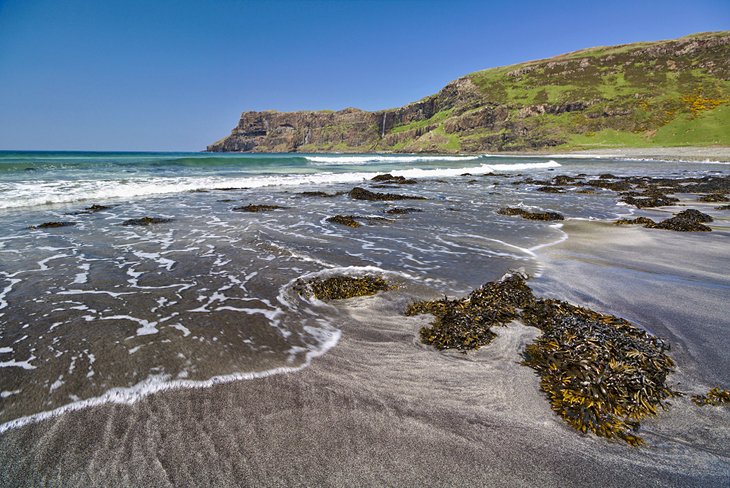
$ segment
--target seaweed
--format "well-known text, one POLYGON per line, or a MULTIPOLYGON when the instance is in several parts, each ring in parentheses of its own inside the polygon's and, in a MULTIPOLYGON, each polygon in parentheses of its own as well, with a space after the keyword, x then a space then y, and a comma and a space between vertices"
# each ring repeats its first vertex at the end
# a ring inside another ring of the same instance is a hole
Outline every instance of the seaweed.
POLYGON ((56 228, 74 226, 77 224, 73 222, 63 221, 50 221, 52 222, 47 222, 40 224, 36 226, 30 226, 29 229, 39 229, 56 228))
POLYGON ((453 349, 464 352, 478 348, 489 343, 496 336, 490 328, 496 325, 503 325, 519 317, 518 308, 526 306, 534 300, 532 292, 525 282, 525 275, 514 274, 500 281, 488 283, 475 290, 465 298, 451 300, 446 297, 439 300, 416 302, 409 305, 405 311, 406 315, 413 315, 429 313, 436 317, 431 326, 421 328, 419 334, 422 342, 440 350, 453 349))
POLYGON ((648 227, 652 227, 656 225, 656 222, 648 218, 644 217, 640 217, 633 219, 620 219, 614 222, 614 225, 640 225, 638 224, 645 225, 648 229, 648 227))
POLYGON ((426 200, 426 197, 386 193, 379 193, 370 191, 360 187, 354 187, 349 193, 350 197, 357 200, 375 201, 404 200, 410 199, 415 200, 426 200))
POLYGON ((522 364, 533 368, 540 377, 541 390, 547 395, 552 409, 572 427, 582 433, 591 432, 610 439, 620 439, 632 445, 640 445, 644 442, 635 432, 643 418, 657 413, 659 408, 665 408, 666 399, 679 395, 666 385, 667 375, 673 371, 674 363, 667 353, 669 346, 660 339, 618 317, 601 313, 557 300, 535 298, 523 274, 514 274, 497 282, 487 283, 461 299, 444 299, 413 303, 405 310, 406 316, 430 312, 435 318, 431 325, 419 331, 421 341, 439 350, 454 349, 463 352, 476 349, 490 342, 496 335, 490 328, 519 318, 525 325, 541 329, 542 335, 524 349, 522 364))
POLYGON ((303 191, 305 192, 300 192, 298 195, 306 197, 321 197, 326 198, 338 196, 344 193, 342 192, 329 193, 322 191, 303 191))
POLYGON ((699 203, 700 202, 715 203, 730 202, 730 198, 728 198, 725 194, 721 193, 713 193, 711 194, 703 195, 698 198, 699 203))
POLYGON ((714 208, 717 210, 730 210, 730 205, 721 205, 723 206, 718 206, 714 208))
POLYGON ((635 432, 641 419, 657 413, 658 407, 665 407, 665 399, 677 395, 666 384, 667 375, 673 371, 674 362, 666 353, 668 346, 660 339, 632 325, 623 319, 559 301, 542 299, 525 308, 522 317, 524 324, 542 329, 543 334, 525 349, 523 363, 536 371, 541 379, 541 389, 548 397, 552 409, 572 427, 581 432, 592 432, 602 437, 621 439, 632 445, 640 445, 644 442, 635 432))
POLYGON ((233 211, 246 212, 266 212, 281 209, 288 208, 277 205, 259 204, 250 204, 245 206, 241 206, 233 208, 233 211))
POLYGON ((418 182, 414 179, 408 179, 402 176, 395 176, 389 173, 377 175, 371 179, 371 181, 378 182, 390 183, 395 184, 415 184, 418 182))
POLYGON ((548 211, 542 212, 531 212, 521 208, 511 207, 505 207, 499 209, 497 213, 501 215, 514 216, 518 216, 530 220, 552 221, 559 220, 564 220, 564 216, 560 213, 548 211))
POLYGON ((361 296, 366 296, 373 295, 380 291, 387 291, 393 288, 383 277, 379 276, 366 275, 358 277, 340 276, 335 276, 327 278, 317 278, 306 280, 301 279, 296 281, 293 288, 300 296, 309 297, 313 296, 320 300, 329 300, 344 299, 361 296))
POLYGON ((120 225, 127 226, 146 226, 154 224, 167 223, 172 222, 173 219, 166 218, 152 217, 147 216, 137 219, 130 219, 125 221, 120 225))
POLYGON ((396 208, 392 208, 385 211, 386 214, 395 215, 407 214, 417 212, 422 212, 422 210, 414 208, 394 207, 396 208))
POLYGON ((362 225, 357 221, 355 220, 355 216, 347 215, 334 215, 336 216, 328 217, 326 221, 354 228, 360 227, 362 225))
POLYGON ((693 209, 687 209, 670 218, 664 220, 658 223, 646 217, 640 217, 633 219, 620 219, 614 222, 615 225, 622 225, 641 224, 646 228, 668 230, 683 232, 704 232, 711 231, 711 228, 702 224, 713 221, 712 217, 697 210, 693 209))
POLYGON ((544 186, 537 188, 536 191, 548 193, 564 193, 564 189, 561 188, 556 186, 544 186))
POLYGON ((679 201, 679 199, 659 193, 646 193, 642 194, 625 195, 621 200, 622 202, 636 206, 638 208, 651 208, 665 206, 670 206, 679 201))
POLYGON ((716 406, 720 406, 726 404, 730 404, 730 391, 716 387, 712 387, 706 395, 695 395, 690 398, 696 405, 701 406, 709 405, 716 406))

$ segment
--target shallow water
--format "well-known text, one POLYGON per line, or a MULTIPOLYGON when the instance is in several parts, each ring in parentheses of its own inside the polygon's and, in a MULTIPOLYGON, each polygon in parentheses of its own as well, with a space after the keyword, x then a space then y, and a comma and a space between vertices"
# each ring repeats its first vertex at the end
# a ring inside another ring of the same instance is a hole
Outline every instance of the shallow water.
POLYGON ((719 164, 631 161, 600 159, 346 155, 242 155, 110 153, 0 153, 0 377, 0 429, 4 430, 59 409, 74 409, 101 402, 128 402, 164 388, 198 386, 298 369, 337 343, 339 318, 336 308, 292 294, 292 281, 314 273, 346 271, 384 273, 400 286, 397 292, 414 297, 461 294, 518 267, 535 276, 542 272, 534 251, 567 238, 557 223, 528 221, 495 213, 500 207, 518 205, 530 209, 555 210, 575 219, 611 219, 631 213, 629 206, 617 205, 614 192, 547 194, 534 191, 536 185, 512 184, 527 177, 547 179, 558 174, 598 174, 675 176, 730 171, 719 164), (421 196, 428 199, 387 202, 356 201, 345 194, 325 198, 300 195, 304 191, 348 192, 356 184, 378 191, 421 196), (418 184, 375 189, 370 177, 385 172, 418 178, 418 184), (353 229, 328 222, 327 217, 338 214, 388 218, 353 229), (145 216, 169 218, 172 222, 143 227, 121 225, 125 220, 145 216), (264 213, 237 212, 233 208, 250 203, 279 205, 286 208, 264 213), (46 229, 28 228, 47 221, 70 221, 75 226, 46 229), (403 216, 385 214, 393 206, 420 210, 403 216), (112 207, 96 213, 79 213, 91 203, 112 207))

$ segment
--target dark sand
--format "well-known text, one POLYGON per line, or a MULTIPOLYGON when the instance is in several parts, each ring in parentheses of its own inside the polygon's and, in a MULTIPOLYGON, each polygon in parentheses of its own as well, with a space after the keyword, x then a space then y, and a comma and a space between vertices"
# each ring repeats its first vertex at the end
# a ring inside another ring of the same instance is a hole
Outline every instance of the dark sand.
MULTIPOLYGON (((172 486, 563 486, 730 486, 730 409, 694 406, 687 397, 673 400, 671 409, 644 423, 641 433, 649 445, 640 449, 575 432, 551 411, 532 370, 518 364, 520 351, 538 332, 517 324, 498 330, 499 336, 492 344, 469 356, 439 353, 418 345, 417 331, 429 318, 401 316, 406 300, 391 292, 375 297, 354 299, 341 306, 342 337, 338 345, 301 372, 221 385, 207 389, 173 391, 152 395, 131 406, 108 405, 66 414, 57 418, 4 433, 0 439, 1 486, 172 486)), ((669 340, 679 369, 670 379, 679 389, 694 393, 715 385, 728 387, 729 290, 727 234, 721 232, 699 235, 636 228, 618 228, 602 222, 568 222, 565 227, 571 238, 563 244, 539 251, 546 263, 543 275, 531 283, 538 294, 554 296, 623 316, 669 340)))

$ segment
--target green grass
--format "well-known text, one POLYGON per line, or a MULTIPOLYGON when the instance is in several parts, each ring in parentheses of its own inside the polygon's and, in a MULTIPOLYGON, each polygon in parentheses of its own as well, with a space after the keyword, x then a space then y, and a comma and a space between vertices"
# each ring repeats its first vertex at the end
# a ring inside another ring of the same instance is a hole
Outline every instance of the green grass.
POLYGON ((453 109, 449 109, 435 113, 431 118, 412 122, 411 123, 398 126, 392 128, 388 133, 397 133, 404 132, 428 126, 428 125, 437 124, 441 123, 449 117, 453 111, 453 109))

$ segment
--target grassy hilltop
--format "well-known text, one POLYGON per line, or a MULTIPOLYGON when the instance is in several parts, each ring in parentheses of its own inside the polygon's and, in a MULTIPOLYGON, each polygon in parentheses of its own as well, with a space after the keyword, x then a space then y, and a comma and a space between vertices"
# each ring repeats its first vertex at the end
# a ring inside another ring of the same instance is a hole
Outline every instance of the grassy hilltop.
POLYGON ((730 145, 730 31, 697 34, 673 40, 591 48, 550 58, 475 72, 450 83, 438 93, 400 108, 371 112, 358 110, 299 112, 245 112, 231 135, 208 147, 212 151, 295 151, 304 152, 337 151, 452 152, 555 150, 626 147, 730 145))

